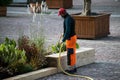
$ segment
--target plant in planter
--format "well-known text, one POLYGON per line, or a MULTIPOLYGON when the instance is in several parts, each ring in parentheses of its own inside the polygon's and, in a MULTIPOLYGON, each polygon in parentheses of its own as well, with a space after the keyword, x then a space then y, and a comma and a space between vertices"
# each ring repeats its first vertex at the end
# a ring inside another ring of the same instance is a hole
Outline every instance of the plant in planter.
MULTIPOLYGON (((62 52, 66 51, 66 46, 65 41, 62 45, 60 42, 60 41, 62 37, 60 37, 60 38, 56 44, 51 46, 51 51, 49 52, 55 53, 59 53, 61 51, 62 52)), ((76 48, 78 49, 79 48, 79 44, 77 42, 76 44, 76 48)))
MULTIPOLYGON (((59 53, 60 51, 61 48, 61 52, 67 51, 66 50, 66 44, 64 42, 63 45, 60 43, 56 43, 56 44, 51 46, 51 52, 54 53, 59 53)), ((79 44, 77 42, 76 44, 76 48, 78 49, 79 48, 79 44)))
POLYGON ((1 79, 4 78, 16 75, 17 74, 21 73, 21 70, 24 74, 24 72, 31 71, 27 69, 29 67, 27 66, 26 65, 26 60, 25 51, 23 50, 19 50, 16 45, 16 42, 15 41, 8 38, 6 38, 4 43, 0 44, 0 77, 1 79), (23 67, 19 69, 19 66, 23 67), (25 68, 28 70, 23 69, 25 68))
POLYGON ((0 16, 6 16, 7 9, 7 5, 11 3, 12 3, 13 0, 0 0, 0 16))
POLYGON ((27 63, 29 63, 34 69, 35 70, 45 67, 47 63, 46 61, 46 57, 45 56, 47 55, 45 50, 44 47, 44 38, 40 37, 41 38, 37 38, 33 40, 31 39, 27 36, 23 36, 19 39, 18 43, 19 41, 19 47, 21 50, 25 50, 26 52, 27 59, 27 63))
POLYGON ((75 20, 76 32, 78 38, 89 38, 93 39, 106 36, 109 34, 110 34, 109 29, 109 18, 110 14, 104 13, 92 13, 91 10, 91 5, 92 1, 90 0, 84 0, 84 4, 83 11, 80 13, 74 14, 72 15, 75 20))

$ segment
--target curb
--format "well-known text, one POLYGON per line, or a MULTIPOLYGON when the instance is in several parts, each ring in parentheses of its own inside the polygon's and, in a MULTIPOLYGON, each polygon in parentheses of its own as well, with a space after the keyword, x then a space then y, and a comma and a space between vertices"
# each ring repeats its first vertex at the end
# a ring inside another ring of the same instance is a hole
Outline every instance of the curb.
POLYGON ((8 78, 6 79, 2 79, 5 80, 33 80, 41 78, 47 76, 57 73, 57 68, 53 67, 49 67, 44 69, 43 69, 31 72, 20 75, 13 77, 8 78))

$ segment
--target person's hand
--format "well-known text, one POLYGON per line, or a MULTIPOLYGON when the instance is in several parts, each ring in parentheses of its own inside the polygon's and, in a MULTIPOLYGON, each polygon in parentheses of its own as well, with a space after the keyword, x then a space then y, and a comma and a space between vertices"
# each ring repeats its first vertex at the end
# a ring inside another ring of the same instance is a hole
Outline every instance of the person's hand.
POLYGON ((61 38, 60 40, 60 44, 64 43, 63 42, 61 38))
POLYGON ((60 37, 61 39, 63 36, 63 32, 60 37))
POLYGON ((63 40, 62 42, 63 34, 60 35, 59 43, 62 44, 63 40))
POLYGON ((63 32, 61 35, 63 36, 63 32))

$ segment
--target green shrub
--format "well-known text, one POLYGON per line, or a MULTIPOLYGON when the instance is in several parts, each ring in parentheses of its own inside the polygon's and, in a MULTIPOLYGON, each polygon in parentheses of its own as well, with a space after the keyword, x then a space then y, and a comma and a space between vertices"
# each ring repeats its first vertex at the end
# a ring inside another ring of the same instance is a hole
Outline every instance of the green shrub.
MULTIPOLYGON (((51 47, 51 51, 49 52, 56 53, 62 52, 66 51, 66 43, 65 42, 61 43, 60 43, 63 36, 64 35, 61 35, 58 41, 54 46, 54 43, 51 47)), ((79 44, 77 42, 76 44, 76 48, 78 49, 79 48, 79 44)))
POLYGON ((16 46, 16 42, 13 40, 6 38, 3 44, 0 44, 0 66, 2 66, 4 68, 10 69, 11 71, 11 73, 13 73, 17 72, 17 66, 21 64, 25 64, 26 63, 26 59, 25 52, 24 50, 19 50, 16 46))
POLYGON ((78 43, 76 43, 76 49, 79 49, 80 47, 78 43))
POLYGON ((17 70, 18 74, 22 74, 25 73, 32 71, 33 71, 33 67, 29 64, 20 64, 17 66, 17 70))
POLYGON ((21 50, 25 50, 26 51, 26 55, 28 60, 27 62, 31 65, 32 65, 32 66, 35 70, 41 68, 45 65, 47 64, 46 59, 45 55, 46 57, 46 51, 44 47, 44 38, 43 37, 31 39, 27 36, 23 36, 18 40, 19 46, 19 47, 21 50))
POLYGON ((60 51, 60 46, 61 48, 61 52, 67 51, 66 50, 66 44, 64 42, 62 46, 62 44, 58 42, 57 44, 51 46, 52 52, 55 53, 59 53, 60 51))
POLYGON ((16 48, 16 42, 13 40, 9 40, 11 39, 6 38, 4 43, 2 44, 0 44, 0 58, 1 64, 2 66, 6 66, 7 65, 9 67, 14 65, 18 63, 25 63, 26 61, 26 59, 25 52, 16 48))
MULTIPOLYGON (((61 52, 62 52, 66 51, 66 46, 65 42, 62 44, 58 42, 57 43, 57 44, 51 46, 51 51, 54 53, 59 53, 60 52, 60 48, 61 48, 61 52)), ((78 49, 79 48, 79 44, 77 42, 76 44, 76 48, 78 49)))

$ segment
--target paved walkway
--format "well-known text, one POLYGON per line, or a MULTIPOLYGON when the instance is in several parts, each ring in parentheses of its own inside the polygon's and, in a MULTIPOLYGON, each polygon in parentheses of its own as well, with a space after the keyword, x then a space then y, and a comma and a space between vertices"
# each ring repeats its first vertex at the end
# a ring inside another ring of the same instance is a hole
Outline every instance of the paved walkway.
MULTIPOLYGON (((79 39, 77 40, 81 48, 82 47, 91 47, 95 48, 96 53, 95 54, 95 59, 96 59, 95 63, 78 68, 78 72, 76 74, 89 76, 94 78, 94 80, 120 80, 120 38, 120 8, 119 10, 120 4, 119 6, 120 2, 116 2, 112 0, 102 0, 103 2, 102 2, 99 0, 92 0, 94 1, 93 6, 94 6, 93 10, 99 12, 103 11, 104 12, 109 12, 113 14, 111 14, 110 23, 110 35, 107 37, 99 39, 93 40, 79 39), (110 4, 104 5, 109 1, 110 4)), ((22 7, 16 7, 18 8, 12 7, 8 7, 8 12, 7 17, 0 17, 0 42, 2 42, 5 37, 8 36, 8 37, 16 39, 23 34, 30 35, 30 34, 35 32, 39 32, 39 29, 42 29, 41 33, 43 30, 45 37, 46 35, 46 40, 47 46, 54 44, 58 41, 59 35, 61 34, 63 29, 62 28, 63 19, 57 16, 57 9, 49 9, 54 13, 51 15, 43 15, 41 16, 38 14, 35 19, 35 22, 33 22, 33 16, 32 14, 28 14, 27 9, 28 8, 22 7), (34 27, 34 31, 33 29, 34 27)), ((77 78, 68 76, 61 73, 59 73, 57 74, 43 78, 37 79, 40 80, 68 80, 85 80, 83 79, 77 78)), ((74 3, 74 5, 72 9, 67 9, 69 13, 76 13, 82 10, 82 5, 77 5, 79 1, 80 0, 75 0, 74 3)))

